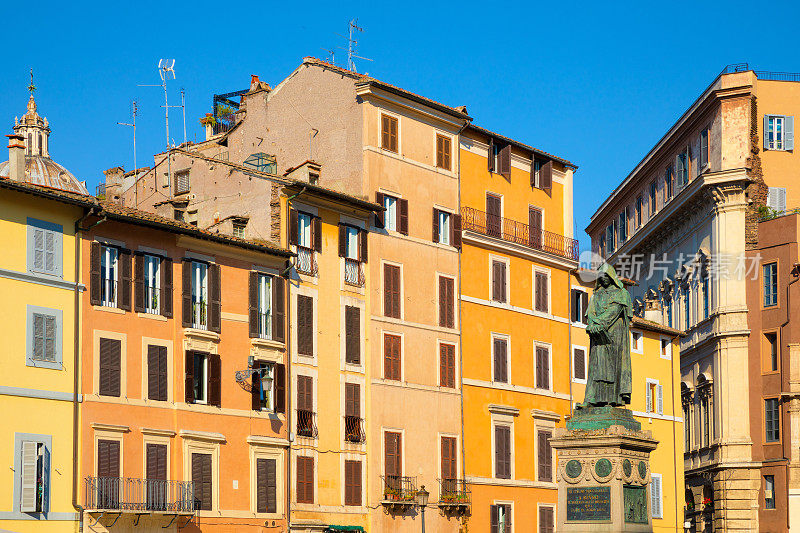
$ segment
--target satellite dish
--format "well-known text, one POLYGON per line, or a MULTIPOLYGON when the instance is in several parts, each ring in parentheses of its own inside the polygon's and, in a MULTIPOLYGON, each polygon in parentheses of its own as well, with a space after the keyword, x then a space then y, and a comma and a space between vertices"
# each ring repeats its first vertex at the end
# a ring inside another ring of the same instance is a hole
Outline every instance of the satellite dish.
POLYGON ((160 59, 158 67, 159 71, 162 81, 166 80, 170 78, 175 79, 175 74, 174 69, 175 59, 160 59))

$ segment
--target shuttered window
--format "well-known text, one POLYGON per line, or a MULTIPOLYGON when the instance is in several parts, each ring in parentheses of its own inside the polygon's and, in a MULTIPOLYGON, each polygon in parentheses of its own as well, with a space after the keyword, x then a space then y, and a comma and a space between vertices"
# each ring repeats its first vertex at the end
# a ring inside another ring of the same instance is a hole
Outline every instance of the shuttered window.
POLYGON ((298 503, 314 503, 314 461, 313 457, 297 456, 297 481, 296 490, 298 503))
MULTIPOLYGON (((403 475, 402 464, 402 435, 398 432, 384 432, 384 470, 387 477, 393 477, 397 478, 403 475)), ((399 488, 399 479, 394 481, 397 482, 399 488)))
POLYGON ((381 114, 381 148, 397 153, 398 151, 398 119, 394 117, 385 114, 381 114))
POLYGON ((49 508, 50 478, 50 456, 49 445, 39 441, 22 441, 18 450, 18 460, 19 490, 19 511, 26 513, 36 513, 47 512, 49 508))
POLYGON ((498 425, 494 427, 495 436, 495 477, 502 479, 511 479, 511 427, 498 425))
POLYGON ((350 506, 360 506, 362 503, 362 461, 345 460, 345 505, 350 506))
POLYGON ((167 391, 168 382, 167 367, 167 346, 149 345, 147 353, 148 396, 149 400, 167 401, 168 396, 167 391))
POLYGON ((401 337, 396 335, 384 334, 384 379, 401 381, 401 337))
POLYGON ((550 439, 552 436, 552 432, 547 430, 537 430, 537 453, 538 475, 538 481, 549 482, 553 482, 552 469, 552 449, 550 443, 550 439))
MULTIPOLYGON (((458 478, 457 467, 457 439, 454 437, 441 437, 441 474, 442 480, 454 480, 458 478)), ((451 490, 455 489, 454 483, 450 482, 445 484, 451 490)))
POLYGON ((361 345, 360 326, 360 308, 353 306, 345 306, 345 353, 346 363, 351 364, 360 364, 360 349, 361 345))
POLYGON ((250 272, 248 288, 249 304, 249 336, 253 338, 274 339, 276 331, 280 327, 282 335, 283 297, 283 279, 258 272, 250 272), (278 313, 281 317, 281 325, 274 324, 275 317, 278 313), (281 307, 279 312, 276 308, 278 303, 281 307), (279 290, 281 294, 276 294, 279 290))
POLYGON ((401 280, 400 267, 395 265, 384 264, 384 315, 388 317, 397 318, 401 318, 401 280))
POLYGON ((764 114, 764 150, 793 150, 794 124, 794 116, 769 115, 764 114))
POLYGON ((438 134, 436 136, 436 166, 447 170, 451 170, 451 138, 444 135, 438 134))
POLYGON ((195 508, 198 510, 213 510, 213 487, 212 464, 212 455, 204 453, 191 453, 191 477, 194 484, 194 492, 195 508))
MULTIPOLYGON (((120 442, 115 440, 97 440, 97 478, 120 479, 120 442)), ((99 508, 106 509, 115 509, 119 507, 119 489, 115 482, 108 481, 101 484, 97 496, 97 504, 99 508)))
POLYGON ((313 299, 311 296, 297 295, 297 346, 298 354, 313 357, 314 351, 313 299))
POLYGON ((502 338, 493 338, 493 379, 495 382, 506 383, 508 382, 508 365, 507 340, 502 338))
POLYGON ((529 210, 529 243, 533 248, 542 249, 543 245, 543 211, 540 209, 531 207, 529 210))
POLYGON ((166 511, 168 503, 168 494, 166 484, 157 481, 167 481, 167 445, 163 444, 147 443, 145 448, 146 464, 146 479, 152 481, 146 485, 147 510, 166 511))
POLYGON ((451 388, 455 388, 455 346, 451 344, 446 344, 442 343, 440 346, 440 386, 451 388))
POLYGON ((546 272, 536 272, 534 273, 535 281, 534 292, 535 308, 536 311, 547 313, 549 312, 549 276, 546 272))
POLYGON ((571 318, 572 322, 586 324, 586 314, 588 303, 588 296, 586 292, 578 289, 571 289, 571 301, 570 305, 571 309, 571 318))
POLYGON ((176 195, 188 193, 190 190, 190 172, 187 168, 186 170, 179 170, 175 172, 174 179, 175 193, 176 195))
POLYGON ((539 533, 554 533, 555 529, 555 512, 553 507, 539 507, 538 528, 539 533))
POLYGON ((492 300, 497 302, 504 303, 507 301, 506 294, 506 263, 501 261, 492 261, 492 300))
POLYGON ((111 339, 101 338, 99 342, 99 395, 120 397, 121 373, 121 341, 116 339, 111 339))
POLYGON ((493 194, 486 194, 486 231, 487 235, 495 237, 500 237, 502 232, 502 220, 501 216, 502 212, 502 201, 500 196, 493 194))
POLYGON ((260 513, 277 513, 277 478, 276 459, 262 458, 256 458, 256 510, 260 513))
POLYGON ((573 353, 573 377, 575 380, 579 380, 586 381, 586 356, 585 349, 581 348, 574 348, 573 353))
POLYGON ((56 310, 49 310, 33 306, 28 306, 30 343, 28 351, 28 365, 60 369, 60 364, 51 364, 61 362, 61 344, 60 339, 61 331, 61 312, 56 310))
POLYGON ((536 388, 550 390, 550 350, 546 347, 537 346, 535 349, 536 357, 536 368, 535 372, 536 380, 536 388))
POLYGON ((442 327, 453 328, 455 324, 455 309, 454 286, 454 279, 440 275, 439 280, 439 325, 442 327))
POLYGON ((27 222, 27 268, 29 272, 62 277, 62 260, 63 226, 56 224, 28 217, 27 222))
POLYGON ((511 514, 511 504, 495 504, 490 506, 490 533, 510 533, 512 525, 511 514))
POLYGON ((662 495, 662 476, 659 474, 651 473, 651 483, 650 487, 651 501, 651 510, 653 518, 663 518, 662 495))

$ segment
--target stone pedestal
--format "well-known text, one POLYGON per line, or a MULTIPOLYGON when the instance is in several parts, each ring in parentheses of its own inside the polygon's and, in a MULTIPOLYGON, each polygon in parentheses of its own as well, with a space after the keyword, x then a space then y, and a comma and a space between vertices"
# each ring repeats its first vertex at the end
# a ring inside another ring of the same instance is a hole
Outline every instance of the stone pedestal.
POLYGON ((558 494, 558 532, 652 532, 649 485, 650 481, 649 455, 658 444, 649 431, 641 431, 641 426, 627 409, 603 407, 582 409, 567 422, 567 429, 557 429, 550 443, 558 454, 557 472, 558 494))

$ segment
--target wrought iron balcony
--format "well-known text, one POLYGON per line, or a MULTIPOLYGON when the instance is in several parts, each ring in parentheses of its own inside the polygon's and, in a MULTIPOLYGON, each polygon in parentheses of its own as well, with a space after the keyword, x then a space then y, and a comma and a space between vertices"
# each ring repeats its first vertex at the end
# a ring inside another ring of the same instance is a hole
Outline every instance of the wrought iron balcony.
POLYGON ((200 300, 192 302, 192 327, 198 329, 208 329, 208 302, 200 300))
POLYGON ((381 477, 383 481, 383 504, 388 505, 398 504, 401 505, 413 505, 415 496, 417 491, 415 477, 403 476, 387 475, 381 477))
POLYGON ((452 508, 459 507, 469 507, 471 500, 471 492, 468 485, 464 479, 448 478, 438 479, 440 488, 438 506, 443 508, 448 507, 452 508))
POLYGON ((361 443, 365 442, 366 437, 364 429, 364 419, 356 416, 345 415, 344 419, 345 425, 345 438, 346 442, 361 443))
POLYGON ((579 253, 577 240, 541 229, 531 231, 529 225, 513 220, 489 214, 470 207, 462 207, 462 231, 470 231, 528 247, 577 262, 579 253))
POLYGON ((316 438, 318 434, 317 428, 315 422, 315 412, 309 410, 297 409, 297 435, 303 437, 316 438))
POLYGON ((190 481, 163 480, 128 478, 116 478, 87 476, 84 480, 85 490, 85 509, 92 511, 104 511, 109 510, 139 512, 158 512, 179 514, 180 513, 191 514, 196 510, 194 496, 194 482, 190 481))
POLYGON ((348 258, 345 258, 344 280, 346 284, 359 287, 363 287, 365 281, 362 264, 360 261, 348 258))
POLYGON ((297 256, 295 265, 298 272, 308 275, 315 276, 317 275, 317 267, 314 250, 312 249, 298 246, 297 251, 297 256))

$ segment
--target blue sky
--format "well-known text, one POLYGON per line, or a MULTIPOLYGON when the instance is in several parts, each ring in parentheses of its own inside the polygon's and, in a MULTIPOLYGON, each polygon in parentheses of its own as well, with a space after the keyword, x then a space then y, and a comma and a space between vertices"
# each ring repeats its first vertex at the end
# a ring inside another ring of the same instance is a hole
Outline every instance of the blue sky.
MULTIPOLYGON (((92 187, 101 181, 102 171, 118 164, 132 169, 131 130, 115 123, 129 120, 130 100, 138 97, 140 108, 137 141, 139 165, 152 164, 152 154, 165 148, 161 89, 136 85, 159 83, 156 67, 159 57, 176 58, 177 81, 170 83, 170 104, 178 104, 180 87, 186 88, 188 140, 203 139, 198 118, 211 109, 211 95, 247 87, 251 73, 274 85, 294 69, 304 55, 325 56, 323 49, 335 48, 337 64, 343 64, 345 40, 348 19, 357 17, 365 32, 359 36, 359 53, 374 60, 357 62, 359 71, 451 105, 466 105, 476 123, 579 164, 575 179, 575 225, 583 247, 589 246, 584 231, 592 212, 727 63, 748 62, 758 70, 800 72, 796 38, 787 23, 800 17, 800 3, 772 2, 766 8, 754 3, 720 2, 623 3, 527 2, 509 6, 490 2, 426 3, 263 2, 257 3, 189 2, 68 3, 43 0, 34 2, 3 2, 0 18, 6 22, 3 81, 0 85, 0 125, 10 134, 14 118, 25 113, 29 68, 35 68, 38 110, 49 118, 53 131, 51 155, 92 187)), ((170 110, 171 135, 177 143, 183 139, 181 110, 170 110)))

